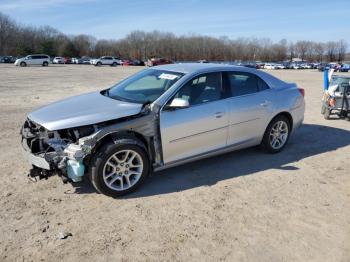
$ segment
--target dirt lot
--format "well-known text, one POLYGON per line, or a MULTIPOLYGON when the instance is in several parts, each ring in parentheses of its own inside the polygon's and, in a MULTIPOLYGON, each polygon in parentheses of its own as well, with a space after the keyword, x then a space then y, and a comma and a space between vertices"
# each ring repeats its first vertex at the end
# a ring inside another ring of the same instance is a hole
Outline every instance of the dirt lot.
POLYGON ((12 65, 1 64, 0 69, 0 138, 0 177, 0 261, 219 261, 350 261, 350 123, 343 120, 324 120, 320 112, 320 103, 322 88, 322 74, 315 70, 299 71, 271 71, 286 81, 294 81, 306 89, 306 104, 305 124, 295 133, 286 149, 278 155, 268 155, 255 148, 235 152, 171 169, 152 175, 141 189, 124 199, 113 199, 95 193, 90 184, 84 183, 74 188, 69 184, 64 185, 58 177, 34 183, 29 182, 26 176, 29 166, 22 158, 19 131, 27 113, 37 107, 65 97, 107 87, 141 69, 129 67, 122 68, 64 65, 60 66, 17 68, 12 65), (71 237, 61 240, 57 236, 61 231, 73 233, 71 237))

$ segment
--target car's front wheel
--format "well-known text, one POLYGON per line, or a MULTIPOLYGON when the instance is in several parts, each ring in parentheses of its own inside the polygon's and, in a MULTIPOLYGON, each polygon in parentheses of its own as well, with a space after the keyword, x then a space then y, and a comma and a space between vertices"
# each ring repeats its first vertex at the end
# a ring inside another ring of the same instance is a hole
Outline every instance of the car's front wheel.
POLYGON ((142 145, 138 140, 128 139, 122 139, 115 144, 108 144, 103 147, 92 157, 89 175, 91 181, 96 190, 100 193, 114 197, 125 195, 133 191, 143 183, 149 172, 149 160, 147 154, 142 145))
POLYGON ((25 67, 27 64, 25 62, 21 62, 20 65, 21 67, 25 67))
POLYGON ((286 117, 282 115, 275 117, 270 123, 267 128, 264 135, 261 145, 264 150, 270 153, 275 153, 279 152, 284 148, 287 143, 289 139, 291 127, 291 124, 287 117, 286 117))

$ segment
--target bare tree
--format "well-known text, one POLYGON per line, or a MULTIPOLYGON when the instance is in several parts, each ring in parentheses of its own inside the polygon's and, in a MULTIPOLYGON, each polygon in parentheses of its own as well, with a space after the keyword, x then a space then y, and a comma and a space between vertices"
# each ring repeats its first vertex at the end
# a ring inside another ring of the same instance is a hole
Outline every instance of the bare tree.
POLYGON ((306 54, 307 55, 309 48, 310 50, 311 43, 310 41, 306 41, 302 40, 304 41, 297 41, 295 45, 295 48, 296 52, 298 55, 302 60, 303 62, 306 58, 306 54))
POLYGON ((179 61, 183 60, 192 61, 203 59, 214 61, 283 61, 287 59, 291 60, 298 56, 303 60, 323 62, 325 58, 329 61, 342 61, 346 59, 348 43, 343 40, 336 42, 332 41, 327 43, 313 42, 304 40, 293 43, 283 39, 278 42, 273 42, 267 38, 244 38, 230 39, 224 35, 218 38, 193 34, 177 36, 169 32, 151 31, 153 32, 135 31, 131 32, 124 38, 117 40, 97 39, 92 36, 82 34, 74 36, 68 36, 49 26, 35 27, 19 25, 7 16, 0 13, 0 55, 10 55, 21 56, 33 53, 43 53, 53 56, 96 56, 110 55, 122 58, 135 59, 145 59, 153 57, 162 57, 179 61))
POLYGON ((324 52, 325 52, 325 48, 323 43, 314 43, 313 46, 313 48, 315 56, 315 61, 319 62, 323 62, 324 52))
POLYGON ((336 48, 337 58, 338 62, 342 62, 345 58, 346 53, 348 45, 345 41, 346 40, 341 40, 336 43, 336 48))
POLYGON ((76 48, 79 52, 79 56, 92 56, 96 43, 97 39, 91 36, 87 35, 80 34, 82 35, 75 36, 72 38, 72 42, 75 46, 76 48))
POLYGON ((337 44, 336 42, 332 41, 328 42, 327 41, 326 48, 326 54, 328 61, 332 62, 336 60, 337 44))

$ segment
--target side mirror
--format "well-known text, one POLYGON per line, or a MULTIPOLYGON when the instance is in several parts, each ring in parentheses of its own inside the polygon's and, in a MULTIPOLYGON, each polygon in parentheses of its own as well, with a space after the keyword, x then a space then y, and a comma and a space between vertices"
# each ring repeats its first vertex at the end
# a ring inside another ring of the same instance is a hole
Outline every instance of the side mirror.
POLYGON ((166 109, 171 110, 179 109, 184 108, 188 108, 190 106, 188 101, 184 99, 180 98, 174 98, 171 103, 171 104, 166 106, 166 109))

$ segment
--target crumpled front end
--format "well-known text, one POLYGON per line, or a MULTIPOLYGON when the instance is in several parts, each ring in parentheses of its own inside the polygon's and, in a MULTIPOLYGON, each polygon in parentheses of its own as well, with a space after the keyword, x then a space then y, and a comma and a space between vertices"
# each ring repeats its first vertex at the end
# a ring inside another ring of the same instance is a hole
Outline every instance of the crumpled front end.
POLYGON ((29 176, 32 177, 46 178, 53 174, 57 173, 67 180, 75 182, 81 181, 84 174, 84 168, 83 159, 88 154, 84 152, 79 144, 79 138, 95 132, 95 130, 93 126, 71 129, 54 131, 50 131, 39 125, 29 119, 27 119, 21 130, 23 151, 26 159, 31 163, 33 167, 30 172, 29 176))

